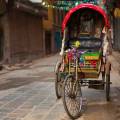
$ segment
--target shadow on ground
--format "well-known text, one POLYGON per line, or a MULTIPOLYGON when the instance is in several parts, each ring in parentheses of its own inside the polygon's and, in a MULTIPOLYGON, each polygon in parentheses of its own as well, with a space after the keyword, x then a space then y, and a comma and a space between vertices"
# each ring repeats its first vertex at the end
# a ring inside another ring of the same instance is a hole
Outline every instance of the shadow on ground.
POLYGON ((5 90, 13 88, 17 88, 23 86, 33 83, 37 81, 38 82, 54 82, 54 74, 49 72, 50 73, 40 74, 36 74, 29 77, 17 77, 6 79, 4 83, 0 84, 0 90, 5 90))

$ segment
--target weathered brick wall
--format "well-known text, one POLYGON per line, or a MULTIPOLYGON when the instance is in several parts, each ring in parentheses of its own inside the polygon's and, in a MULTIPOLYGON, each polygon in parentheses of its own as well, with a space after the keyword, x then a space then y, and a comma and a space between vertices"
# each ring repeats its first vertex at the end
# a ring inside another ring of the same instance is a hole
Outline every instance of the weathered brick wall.
POLYGON ((113 45, 114 49, 120 51, 120 18, 116 18, 115 20, 114 18, 114 29, 113 27, 114 33, 114 44, 113 45))
POLYGON ((20 62, 25 59, 33 59, 37 57, 43 56, 44 50, 43 36, 42 19, 41 17, 32 15, 15 9, 13 9, 13 10, 9 12, 9 16, 10 34, 10 55, 13 63, 14 62, 20 62))
POLYGON ((8 18, 8 14, 6 13, 5 15, 1 17, 1 25, 3 32, 3 62, 6 63, 10 63, 10 42, 9 44, 10 40, 10 32, 8 18))

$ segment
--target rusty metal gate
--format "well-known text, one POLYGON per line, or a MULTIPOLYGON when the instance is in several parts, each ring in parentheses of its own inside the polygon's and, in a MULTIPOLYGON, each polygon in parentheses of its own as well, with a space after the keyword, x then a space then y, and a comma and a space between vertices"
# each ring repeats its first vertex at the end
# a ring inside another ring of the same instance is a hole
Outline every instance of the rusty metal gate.
POLYGON ((114 42, 113 46, 115 50, 120 50, 120 18, 115 18, 114 21, 114 42))

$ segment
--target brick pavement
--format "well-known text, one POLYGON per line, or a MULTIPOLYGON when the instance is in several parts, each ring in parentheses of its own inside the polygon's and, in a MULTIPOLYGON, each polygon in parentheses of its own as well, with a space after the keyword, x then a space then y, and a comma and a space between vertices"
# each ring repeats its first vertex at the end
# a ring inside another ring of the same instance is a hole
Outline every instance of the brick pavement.
MULTIPOLYGON (((24 86, 17 88, 13 91, 12 92, 5 96, 0 98, 0 120, 18 120, 23 118, 28 120, 29 116, 33 117, 34 119, 38 116, 35 115, 39 115, 39 120, 45 115, 43 114, 48 114, 48 109, 49 109, 56 103, 56 99, 53 90, 54 92, 54 87, 50 87, 53 86, 53 83, 49 82, 41 82, 39 83, 34 83, 24 86)), ((1 90, 0 92, 2 92, 1 90)))
MULTIPOLYGON (((58 58, 58 55, 54 55, 54 56, 38 60, 39 61, 34 61, 34 63, 30 66, 26 68, 5 73, 7 74, 2 74, 0 80, 1 80, 0 85, 0 120, 30 120, 30 119, 34 120, 40 119, 38 120, 45 119, 47 120, 49 118, 46 116, 51 116, 51 119, 53 120, 53 116, 49 113, 51 113, 51 108, 54 109, 56 109, 54 105, 55 104, 56 104, 56 100, 53 81, 55 77, 54 76, 54 68, 58 58)), ((56 112, 56 117, 58 117, 58 114, 60 109, 59 108, 57 113, 56 112)), ((55 120, 56 120, 55 115, 54 116, 55 120)), ((58 105, 59 103, 59 102, 57 103, 58 105)))
MULTIPOLYGON (((55 56, 47 58, 41 59, 40 61, 36 61, 33 65, 25 69, 24 69, 13 71, 9 73, 1 75, 0 81, 4 79, 5 82, 1 82, 0 85, 0 120, 69 120, 69 118, 67 117, 62 104, 61 100, 56 100, 55 92, 54 87, 54 72, 53 74, 55 64, 58 58, 58 55, 55 55, 55 56)), ((105 101, 105 99, 104 92, 99 92, 92 90, 92 92, 85 90, 85 94, 89 98, 91 103, 95 105, 91 110, 100 104, 99 100, 100 101, 105 101), (94 93, 95 99, 91 93, 94 93), (96 102, 94 104, 93 100, 94 101, 96 102)), ((84 116, 84 120, 89 120, 88 117, 84 116)), ((104 103, 104 102, 100 105, 105 104, 107 106, 106 107, 104 106, 106 109, 108 104, 104 103)), ((94 117, 94 113, 95 112, 91 113, 91 117, 93 115, 94 117)), ((114 84, 117 84, 119 87, 118 81, 114 84)), ((110 96, 114 97, 114 93, 110 96)), ((79 119, 79 120, 83 120, 83 117, 79 119)), ((113 75, 112 78, 116 79, 113 75)), ((119 77, 115 75, 115 72, 114 74, 117 78, 119 77)), ((110 106, 114 107, 112 105, 112 104, 110 106)), ((98 111, 99 112, 95 114, 97 114, 100 112, 98 111)), ((89 109, 88 112, 89 114, 89 109)), ((107 119, 102 119, 105 120, 107 119)))

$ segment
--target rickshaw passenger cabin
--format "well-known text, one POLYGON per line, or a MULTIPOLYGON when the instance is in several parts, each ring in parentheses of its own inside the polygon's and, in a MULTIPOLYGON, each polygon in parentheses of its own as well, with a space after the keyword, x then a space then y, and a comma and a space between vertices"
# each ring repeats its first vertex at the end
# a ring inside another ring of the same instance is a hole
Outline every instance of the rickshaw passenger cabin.
MULTIPOLYGON (((90 4, 81 4, 83 5, 79 5, 69 11, 65 18, 63 22, 63 27, 62 25, 63 32, 65 29, 65 34, 63 39, 65 39, 63 51, 64 51, 65 59, 68 59, 65 65, 68 66, 69 56, 70 52, 69 51, 73 48, 78 48, 81 53, 80 60, 79 58, 80 71, 85 72, 83 73, 88 76, 85 76, 85 78, 88 77, 88 78, 92 76, 94 78, 98 77, 101 69, 101 64, 102 60, 101 60, 103 53, 104 41, 106 38, 106 34, 104 33, 104 29, 107 28, 109 28, 109 24, 108 19, 104 11, 100 8, 94 5, 90 4), (89 72, 89 76, 88 74, 89 72)), ((73 64, 71 64, 71 66, 70 71, 73 72, 74 71, 73 64)), ((69 71, 69 67, 64 67, 66 68, 65 71, 67 72, 69 71)))

